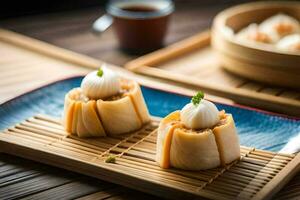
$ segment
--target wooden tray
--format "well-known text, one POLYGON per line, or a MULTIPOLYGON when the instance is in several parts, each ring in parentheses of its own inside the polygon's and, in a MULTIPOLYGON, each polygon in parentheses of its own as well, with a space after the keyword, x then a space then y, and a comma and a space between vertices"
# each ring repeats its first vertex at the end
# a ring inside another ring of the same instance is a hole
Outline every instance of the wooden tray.
POLYGON ((245 147, 241 147, 241 160, 222 168, 194 172, 172 169, 164 170, 158 167, 154 160, 155 153, 156 131, 159 119, 153 118, 152 122, 144 127, 139 131, 131 134, 115 137, 110 137, 94 139, 81 139, 74 136, 67 136, 59 120, 46 116, 38 115, 27 120, 8 129, 3 131, 0 135, 0 149, 4 152, 63 168, 136 189, 156 195, 174 199, 183 198, 202 197, 216 199, 264 199, 269 198, 282 188, 293 176, 298 171, 300 159, 300 154, 296 155, 278 154, 271 152, 245 147), (108 155, 117 155, 116 163, 106 163, 105 161, 108 155))
POLYGON ((238 77, 225 71, 221 66, 210 46, 210 32, 207 31, 194 36, 172 45, 129 62, 124 66, 128 69, 138 73, 157 77, 196 86, 200 89, 216 95, 231 99, 239 103, 283 113, 300 116, 300 91, 284 88, 270 86, 238 77))

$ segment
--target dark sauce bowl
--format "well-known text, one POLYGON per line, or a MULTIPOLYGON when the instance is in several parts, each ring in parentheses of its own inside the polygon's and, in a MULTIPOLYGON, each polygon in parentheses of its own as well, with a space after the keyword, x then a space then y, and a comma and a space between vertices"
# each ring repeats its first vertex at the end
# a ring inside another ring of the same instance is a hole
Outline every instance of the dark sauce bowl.
POLYGON ((168 0, 153 0, 149 1, 133 0, 113 0, 109 2, 107 7, 107 11, 114 19, 113 27, 119 41, 121 49, 125 50, 126 52, 136 54, 140 54, 147 53, 162 47, 167 30, 170 16, 174 10, 174 5, 172 1, 168 0))

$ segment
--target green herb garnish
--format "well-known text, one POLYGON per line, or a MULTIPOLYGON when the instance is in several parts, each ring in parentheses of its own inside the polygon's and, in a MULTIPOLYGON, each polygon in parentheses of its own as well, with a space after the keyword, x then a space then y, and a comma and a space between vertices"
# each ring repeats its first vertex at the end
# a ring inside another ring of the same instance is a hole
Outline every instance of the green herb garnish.
POLYGON ((97 76, 102 77, 103 76, 103 72, 102 68, 99 68, 97 74, 97 76))
POLYGON ((106 158, 105 162, 108 163, 115 163, 116 161, 116 156, 112 155, 110 155, 106 158))
POLYGON ((199 93, 198 91, 196 95, 192 97, 191 101, 194 105, 198 105, 204 97, 204 93, 201 91, 199 91, 199 93))

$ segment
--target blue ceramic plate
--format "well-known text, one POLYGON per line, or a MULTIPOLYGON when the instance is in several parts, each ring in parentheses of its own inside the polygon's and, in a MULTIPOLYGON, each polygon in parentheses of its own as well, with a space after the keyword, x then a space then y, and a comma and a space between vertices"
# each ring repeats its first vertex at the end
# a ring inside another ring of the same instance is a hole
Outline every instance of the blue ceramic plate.
MULTIPOLYGON (((238 131, 240 136, 241 144, 245 146, 254 147, 267 150, 278 151, 285 145, 290 138, 296 135, 300 132, 300 119, 293 119, 269 113, 262 112, 257 110, 247 108, 216 103, 217 106, 220 110, 223 109, 228 113, 232 113, 234 117, 238 131)), ((80 85, 82 77, 74 77, 53 83, 20 96, 1 105, 0 106, 0 131, 36 114, 45 114, 57 117, 60 117, 63 109, 64 95, 71 89, 80 85)), ((151 114, 155 116, 163 117, 174 110, 181 109, 184 105, 190 101, 190 97, 150 88, 142 86, 142 91, 151 114)))

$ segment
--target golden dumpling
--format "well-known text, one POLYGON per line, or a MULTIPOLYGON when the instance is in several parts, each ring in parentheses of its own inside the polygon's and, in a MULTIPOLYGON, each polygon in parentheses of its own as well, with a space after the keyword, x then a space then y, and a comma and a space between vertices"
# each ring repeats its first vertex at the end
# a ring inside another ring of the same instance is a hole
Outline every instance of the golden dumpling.
POLYGON ((194 105, 194 109, 189 103, 180 111, 175 111, 164 118, 159 125, 157 139, 156 160, 159 166, 163 168, 173 167, 186 170, 202 170, 215 168, 221 165, 225 165, 234 161, 240 158, 240 149, 239 140, 232 115, 221 112, 216 112, 214 107, 203 100, 204 102, 194 105), (207 128, 205 124, 209 124, 215 120, 215 113, 219 119, 213 126, 207 128), (186 124, 185 114, 189 120, 194 120, 194 123, 186 124), (194 129, 194 127, 200 127, 202 126, 206 128, 194 129), (191 125, 193 127, 187 127, 191 125))
MULTIPOLYGON (((142 126, 150 121, 150 116, 147 108, 138 82, 118 78, 114 83, 110 79, 97 83, 97 77, 92 77, 91 81, 85 79, 85 86, 80 88, 73 89, 65 95, 65 99, 63 121, 64 126, 67 132, 71 133, 80 137, 92 137, 123 134, 140 129, 142 126), (109 89, 112 84, 116 85, 111 88, 114 88, 115 92, 109 91, 109 89), (103 92, 104 93, 99 92, 99 87, 103 92), (94 99, 101 96, 103 98, 94 99), (119 87, 119 91, 115 89, 119 87), (112 96, 107 97, 108 94, 112 96), (83 90, 87 90, 84 93, 83 90)), ((106 70, 102 73, 112 73, 106 70)))

